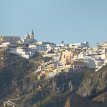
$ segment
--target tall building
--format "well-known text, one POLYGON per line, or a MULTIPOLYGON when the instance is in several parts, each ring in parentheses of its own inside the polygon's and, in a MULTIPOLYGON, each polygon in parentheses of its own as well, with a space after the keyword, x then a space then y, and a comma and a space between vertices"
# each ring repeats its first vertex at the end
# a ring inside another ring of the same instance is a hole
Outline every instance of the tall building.
POLYGON ((31 33, 31 38, 35 39, 34 38, 34 34, 33 29, 31 33))
POLYGON ((24 45, 29 45, 29 44, 37 42, 37 40, 33 37, 35 36, 33 30, 31 31, 33 32, 26 34, 24 39, 22 39, 24 45))

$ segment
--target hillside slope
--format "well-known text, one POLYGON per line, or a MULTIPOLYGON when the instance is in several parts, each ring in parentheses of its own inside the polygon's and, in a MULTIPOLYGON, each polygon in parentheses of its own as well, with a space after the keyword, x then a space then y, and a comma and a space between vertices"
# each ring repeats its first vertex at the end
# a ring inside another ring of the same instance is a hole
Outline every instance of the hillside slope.
POLYGON ((4 101, 6 102, 11 101, 17 107, 106 107, 107 105, 107 65, 97 72, 93 71, 95 70, 83 69, 81 73, 79 71, 75 73, 71 72, 65 73, 63 72, 58 75, 57 74, 54 78, 48 79, 37 80, 37 79, 34 74, 35 69, 37 69, 37 65, 43 61, 45 60, 43 58, 38 52, 32 59, 28 60, 13 54, 9 54, 8 50, 1 50, 0 53, 0 107, 2 107, 4 101))

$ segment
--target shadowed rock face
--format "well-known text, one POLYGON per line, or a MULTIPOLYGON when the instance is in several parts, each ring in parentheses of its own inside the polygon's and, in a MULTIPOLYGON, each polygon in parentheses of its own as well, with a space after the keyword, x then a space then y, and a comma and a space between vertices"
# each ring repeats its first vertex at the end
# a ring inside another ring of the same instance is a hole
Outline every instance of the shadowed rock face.
POLYGON ((77 93, 81 96, 85 97, 89 96, 92 97, 96 97, 98 95, 107 91, 107 65, 105 66, 99 71, 95 72, 95 71, 85 76, 82 83, 81 84, 78 88, 78 89, 77 93))
POLYGON ((64 107, 103 107, 105 106, 99 103, 95 102, 94 102, 90 100, 82 98, 83 97, 76 96, 74 97, 69 97, 66 101, 66 103, 64 107))
MULTIPOLYGON (((13 54, 11 54, 7 51, 9 50, 0 50, 0 101, 1 103, 4 99, 4 101, 11 98, 13 99, 19 97, 20 97, 26 94, 26 95, 29 94, 34 87, 33 76, 31 76, 32 71, 34 71, 36 67, 36 62, 35 64, 30 62, 26 59, 13 54)), ((37 56, 32 59, 35 59, 36 61, 36 58, 40 54, 36 55, 37 56)), ((39 62, 39 59, 38 60, 39 62)), ((0 106, 1 107, 1 104, 0 106)))
POLYGON ((64 94, 61 101, 59 100, 55 101, 54 99, 54 102, 50 104, 49 102, 48 105, 49 106, 42 106, 44 107, 48 107, 54 104, 56 104, 56 105, 52 107, 62 107, 62 105, 57 105, 64 102, 63 107, 94 107, 107 107, 107 91, 107 87, 106 82, 107 84, 107 77, 106 79, 107 73, 107 66, 104 66, 100 71, 96 72, 94 70, 84 69, 84 73, 83 71, 80 75, 80 73, 63 73, 56 77, 57 78, 53 81, 55 82, 56 80, 56 89, 60 88, 60 92, 64 93, 65 92, 67 91, 67 93, 64 97, 64 94), (64 88, 65 87, 67 88, 64 88))

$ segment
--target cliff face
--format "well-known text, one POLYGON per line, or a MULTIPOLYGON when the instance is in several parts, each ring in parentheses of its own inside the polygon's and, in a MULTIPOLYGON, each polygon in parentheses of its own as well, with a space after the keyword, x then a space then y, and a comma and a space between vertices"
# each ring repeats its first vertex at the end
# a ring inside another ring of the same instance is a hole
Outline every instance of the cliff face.
POLYGON ((70 101, 71 107, 106 107, 107 105, 107 66, 106 64, 103 68, 96 72, 94 70, 84 69, 83 72, 83 79, 80 84, 79 86, 78 84, 76 91, 75 89, 75 94, 73 97, 70 93, 71 98, 70 96, 70 101))
POLYGON ((81 72, 74 73, 70 72, 66 73, 61 73, 53 78, 49 79, 37 80, 34 74, 34 71, 37 67, 37 63, 43 61, 43 60, 42 56, 38 53, 34 56, 34 58, 29 60, 29 61, 23 58, 13 54, 8 53, 8 51, 0 51, 0 103, 0 107, 2 107, 3 100, 4 101, 8 101, 8 100, 12 102, 17 106, 15 107, 105 107, 107 106, 107 102, 106 98, 107 94, 107 66, 104 66, 100 71, 96 72, 93 70, 85 69, 81 72))
MULTIPOLYGON (((9 50, 0 50, 0 100, 2 105, 2 102, 8 99, 12 99, 19 98, 19 99, 15 101, 21 100, 21 97, 28 95, 33 90, 35 82, 34 81, 33 82, 34 78, 32 74, 35 69, 36 69, 36 65, 32 61, 28 61, 28 60, 13 54, 11 54, 7 51, 9 50)), ((33 59, 33 60, 35 59, 36 61, 36 57, 40 57, 38 53, 33 59)), ((38 59, 37 59, 38 61, 40 60, 38 59)))
POLYGON ((74 97, 71 96, 71 97, 70 97, 67 99, 66 104, 65 104, 66 106, 63 107, 106 107, 106 106, 104 106, 104 104, 98 103, 97 102, 94 102, 90 100, 85 98, 83 98, 79 96, 74 96, 74 97), (70 106, 69 106, 70 103, 70 106), (68 104, 68 105, 67 105, 68 104))
POLYGON ((78 90, 77 93, 81 96, 86 97, 90 96, 88 97, 92 97, 91 98, 96 96, 107 91, 107 65, 105 65, 102 69, 96 72, 94 71, 90 73, 87 74, 83 80, 83 81, 79 87, 78 86, 78 90))
POLYGON ((57 100, 56 100, 52 98, 46 102, 41 106, 39 107, 51 107, 49 106, 56 107, 106 107, 107 105, 107 65, 105 65, 102 69, 96 72, 93 70, 85 69, 84 68, 82 72, 74 73, 68 72, 70 73, 61 73, 58 77, 57 75, 53 81, 55 82, 54 85, 56 88, 54 86, 54 94, 57 100), (62 100, 59 100, 60 99, 62 100))

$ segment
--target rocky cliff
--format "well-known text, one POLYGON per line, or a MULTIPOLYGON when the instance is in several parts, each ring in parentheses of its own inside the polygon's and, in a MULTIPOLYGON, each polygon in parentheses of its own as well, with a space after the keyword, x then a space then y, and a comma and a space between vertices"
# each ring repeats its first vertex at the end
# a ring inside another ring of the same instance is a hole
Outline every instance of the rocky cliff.
POLYGON ((37 80, 36 75, 35 77, 34 72, 37 67, 38 62, 41 63, 44 59, 38 52, 32 59, 28 60, 13 54, 9 54, 8 50, 1 50, 0 53, 0 107, 4 107, 3 106, 4 103, 12 102, 12 105, 6 107, 12 107, 13 104, 16 107, 106 107, 107 105, 107 65, 106 65, 100 70, 96 72, 94 70, 90 70, 86 68, 81 71, 79 71, 75 73, 71 72, 65 73, 63 72, 58 75, 57 74, 54 78, 48 79, 37 80))

